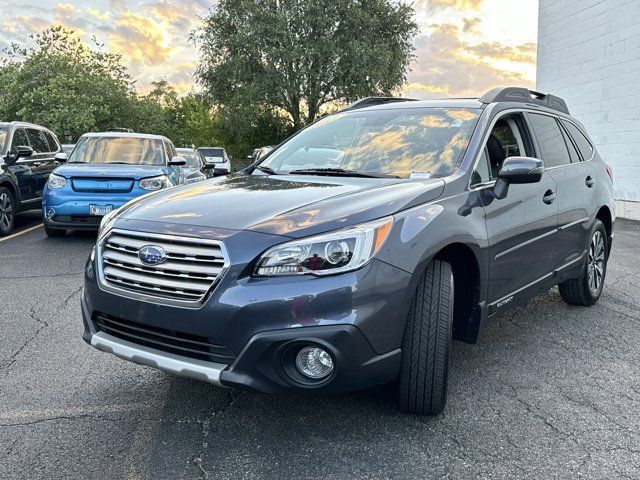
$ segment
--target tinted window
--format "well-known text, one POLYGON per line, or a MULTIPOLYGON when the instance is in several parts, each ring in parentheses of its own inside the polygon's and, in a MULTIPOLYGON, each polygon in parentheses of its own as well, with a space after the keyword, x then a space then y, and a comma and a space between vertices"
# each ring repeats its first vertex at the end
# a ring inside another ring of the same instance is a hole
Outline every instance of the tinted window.
POLYGON ((33 129, 28 129, 28 135, 30 140, 31 146, 36 154, 39 153, 46 153, 50 152, 50 148, 48 143, 44 134, 41 130, 33 129))
POLYGON ((138 165, 166 165, 165 157, 162 140, 149 138, 108 136, 102 137, 87 136, 80 139, 76 145, 69 159, 69 163, 127 164, 138 165))
POLYGON ((52 133, 48 131, 44 131, 44 134, 48 142, 50 150, 49 151, 53 152, 57 152, 59 149, 59 145, 54 136, 52 133))
POLYGON ((583 133, 571 122, 563 121, 563 123, 569 132, 569 133, 575 142, 584 160, 589 160, 593 153, 593 146, 583 133))
POLYGON ((492 134, 499 140, 502 147, 504 149, 505 157, 514 156, 519 156, 521 155, 517 140, 511 127, 507 121, 499 120, 494 127, 492 134))
POLYGON ((530 112, 529 116, 546 167, 549 168, 569 164, 571 163, 568 151, 562 133, 558 124, 554 117, 538 114, 531 114, 530 112))
POLYGON ((10 154, 16 154, 16 147, 21 146, 31 146, 26 133, 26 130, 22 129, 17 129, 14 131, 11 148, 10 154))
POLYGON ((570 157, 572 163, 575 163, 580 161, 580 157, 577 150, 575 146, 564 129, 561 129, 567 147, 569 151, 570 157))
POLYGON ((369 173, 393 175, 406 178, 413 174, 448 175, 458 164, 467 147, 470 133, 475 125, 479 114, 479 110, 462 108, 391 108, 380 110, 354 110, 327 116, 315 123, 292 138, 267 157, 262 166, 268 166, 279 173, 287 173, 295 169, 338 168, 369 173))

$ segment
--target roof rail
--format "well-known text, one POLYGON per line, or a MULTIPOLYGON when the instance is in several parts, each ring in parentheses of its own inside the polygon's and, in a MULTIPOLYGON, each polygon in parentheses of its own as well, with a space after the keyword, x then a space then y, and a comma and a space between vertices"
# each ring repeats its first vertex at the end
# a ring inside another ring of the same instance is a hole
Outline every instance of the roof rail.
POLYGON ((371 97, 367 97, 356 101, 345 107, 342 111, 358 109, 367 107, 389 103, 405 102, 410 101, 414 101, 416 100, 411 98, 393 97, 377 97, 373 96, 371 97))
POLYGON ((488 104, 495 102, 509 102, 530 103, 546 107, 569 115, 569 109, 564 99, 551 94, 546 94, 534 91, 521 87, 499 87, 491 90, 478 99, 482 103, 488 104))

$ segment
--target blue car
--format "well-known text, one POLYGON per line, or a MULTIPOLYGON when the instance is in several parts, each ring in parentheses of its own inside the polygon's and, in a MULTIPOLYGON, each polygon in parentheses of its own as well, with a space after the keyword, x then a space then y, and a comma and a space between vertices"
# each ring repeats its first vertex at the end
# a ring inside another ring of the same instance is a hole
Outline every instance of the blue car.
POLYGON ((132 199, 148 193, 187 182, 183 167, 186 163, 185 158, 179 157, 172 142, 165 137, 157 135, 106 132, 86 134, 82 136, 69 156, 65 153, 56 154, 56 160, 65 163, 53 171, 44 189, 42 204, 45 231, 48 236, 64 236, 67 230, 88 229, 97 229, 104 215, 120 207, 132 199))

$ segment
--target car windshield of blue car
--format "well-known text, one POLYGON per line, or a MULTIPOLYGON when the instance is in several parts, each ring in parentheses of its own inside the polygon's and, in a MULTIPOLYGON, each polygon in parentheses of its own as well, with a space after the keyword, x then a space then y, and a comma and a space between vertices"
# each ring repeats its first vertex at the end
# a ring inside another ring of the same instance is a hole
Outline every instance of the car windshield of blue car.
MULTIPOLYGON (((481 111, 477 109, 463 108, 416 107, 412 108, 393 108, 364 111, 346 111, 325 117, 299 133, 272 153, 261 165, 278 174, 296 173, 307 174, 369 174, 373 176, 394 176, 404 178, 424 178, 449 175, 460 161, 468 145, 469 139, 481 111)), ((263 169, 255 174, 265 175, 263 169)))
POLYGON ((68 163, 115 164, 140 165, 166 165, 166 160, 161 139, 133 137, 105 136, 88 136, 80 138, 69 159, 68 163))

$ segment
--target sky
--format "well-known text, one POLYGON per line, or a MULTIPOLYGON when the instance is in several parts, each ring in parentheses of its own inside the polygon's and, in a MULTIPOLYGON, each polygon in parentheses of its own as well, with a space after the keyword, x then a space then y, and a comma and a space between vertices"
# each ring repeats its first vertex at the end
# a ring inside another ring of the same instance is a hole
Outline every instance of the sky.
MULTIPOLYGON (((408 74, 405 94, 417 98, 452 96, 478 96, 493 87, 507 85, 533 87, 535 81, 538 0, 413 0, 420 31, 415 40, 415 59, 408 74)), ((197 87, 192 76, 198 61, 198 48, 189 42, 189 33, 197 27, 210 8, 211 0, 101 0, 93 1, 67 0, 61 2, 42 0, 0 0, 0 9, 3 13, 0 23, 0 50, 13 42, 29 46, 29 36, 51 25, 66 25, 87 41, 94 37, 109 50, 121 54, 141 93, 147 92, 152 81, 165 79, 183 94, 197 87)))

